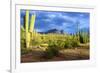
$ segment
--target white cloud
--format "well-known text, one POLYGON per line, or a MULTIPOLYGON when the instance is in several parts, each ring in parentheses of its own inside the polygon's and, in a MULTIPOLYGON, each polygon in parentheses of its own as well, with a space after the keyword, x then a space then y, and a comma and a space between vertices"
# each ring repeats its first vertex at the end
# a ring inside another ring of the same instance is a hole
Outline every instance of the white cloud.
POLYGON ((63 19, 67 21, 72 21, 74 24, 77 20, 77 17, 73 17, 69 16, 66 14, 67 15, 60 13, 48 13, 47 15, 50 19, 59 18, 63 19))
POLYGON ((28 12, 31 14, 36 14, 36 12, 32 10, 33 11, 28 12))
POLYGON ((59 17, 61 17, 63 19, 69 21, 67 20, 74 22, 75 23, 77 19, 76 17, 72 17, 67 15, 60 14, 59 17))
POLYGON ((69 24, 64 22, 64 24, 63 22, 61 28, 64 29, 68 28, 66 27, 70 25, 69 24))
POLYGON ((81 14, 78 16, 83 17, 84 17, 84 14, 81 14))
POLYGON ((47 16, 52 19, 58 16, 56 15, 58 14, 53 13, 48 13, 47 16))
POLYGON ((41 32, 45 30, 41 29, 36 28, 35 30, 38 32, 41 32))
POLYGON ((44 21, 49 22, 53 21, 50 19, 41 19, 44 21))
POLYGON ((47 15, 51 18, 55 18, 57 16, 55 14, 54 14, 47 15))

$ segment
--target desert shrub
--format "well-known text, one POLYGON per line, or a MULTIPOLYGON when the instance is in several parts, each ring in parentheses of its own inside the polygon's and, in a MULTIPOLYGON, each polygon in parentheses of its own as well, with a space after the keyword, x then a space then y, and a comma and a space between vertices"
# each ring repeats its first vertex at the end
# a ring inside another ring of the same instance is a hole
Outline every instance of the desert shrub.
POLYGON ((25 48, 24 48, 22 49, 21 50, 21 55, 27 54, 31 52, 33 50, 25 48))
POLYGON ((40 34, 34 34, 32 39, 32 43, 31 41, 32 45, 39 45, 43 42, 42 41, 40 34))
POLYGON ((49 59, 55 57, 53 56, 57 56, 59 53, 58 47, 57 49, 56 46, 49 46, 47 50, 46 48, 45 55, 45 57, 49 59))
POLYGON ((39 44, 39 41, 35 40, 32 40, 32 45, 34 46, 39 44))
POLYGON ((71 42, 72 47, 78 47, 79 45, 79 41, 77 40, 72 40, 72 44, 71 42))
POLYGON ((72 45, 70 40, 66 40, 65 43, 64 48, 72 48, 72 45))
POLYGON ((55 40, 49 40, 48 43, 49 48, 51 46, 56 46, 57 45, 57 41, 55 40))
POLYGON ((57 40, 57 46, 60 48, 64 48, 65 45, 65 41, 61 40, 57 40))
POLYGON ((79 41, 78 41, 76 36, 72 36, 72 37, 66 39, 64 47, 67 48, 72 48, 80 46, 79 45, 79 41))
POLYGON ((64 48, 65 43, 63 42, 65 41, 59 40, 49 40, 48 45, 51 46, 58 48, 58 49, 63 48, 64 48))
POLYGON ((48 47, 48 44, 40 44, 41 47, 48 47))
POLYGON ((68 35, 54 34, 47 34, 49 35, 45 35, 45 39, 46 39, 48 45, 52 45, 57 48, 60 49, 66 48, 70 48, 77 47, 79 45, 79 41, 76 39, 79 38, 75 35, 71 36, 72 35, 68 35))
POLYGON ((25 39, 21 39, 21 49, 24 49, 26 46, 25 39))

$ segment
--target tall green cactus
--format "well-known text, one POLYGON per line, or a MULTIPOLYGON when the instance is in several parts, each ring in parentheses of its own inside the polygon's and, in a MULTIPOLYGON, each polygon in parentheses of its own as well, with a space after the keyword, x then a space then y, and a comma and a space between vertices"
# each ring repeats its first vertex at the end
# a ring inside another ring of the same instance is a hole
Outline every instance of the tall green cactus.
POLYGON ((26 11, 25 22, 25 30, 26 42, 26 48, 29 48, 30 44, 31 40, 32 42, 32 36, 33 38, 32 33, 34 30, 35 19, 35 15, 33 15, 31 16, 30 27, 29 26, 29 11, 26 11))
POLYGON ((26 41, 26 45, 27 49, 29 46, 30 38, 29 37, 28 28, 29 24, 28 26, 29 22, 29 11, 26 11, 25 22, 25 31, 26 41))
POLYGON ((35 18, 36 17, 35 14, 31 16, 30 27, 29 31, 30 29, 30 33, 31 32, 35 31, 34 30, 35 18))
POLYGON ((30 46, 32 46, 32 41, 34 37, 33 38, 33 34, 35 34, 34 26, 35 22, 35 14, 31 16, 30 25, 29 31, 30 33, 30 46))

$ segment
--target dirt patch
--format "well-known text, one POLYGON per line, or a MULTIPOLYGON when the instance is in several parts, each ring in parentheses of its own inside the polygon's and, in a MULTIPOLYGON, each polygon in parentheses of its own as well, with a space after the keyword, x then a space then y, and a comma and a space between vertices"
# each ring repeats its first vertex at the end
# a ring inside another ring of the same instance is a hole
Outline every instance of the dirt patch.
POLYGON ((37 50, 39 51, 34 50, 31 52, 27 54, 22 55, 21 57, 21 61, 22 63, 31 62, 40 62, 53 61, 62 61, 75 60, 88 60, 89 58, 89 53, 90 55, 89 50, 90 49, 66 49, 58 51, 60 52, 58 56, 55 56, 50 59, 45 58, 44 55, 45 55, 44 51, 41 51, 37 50))

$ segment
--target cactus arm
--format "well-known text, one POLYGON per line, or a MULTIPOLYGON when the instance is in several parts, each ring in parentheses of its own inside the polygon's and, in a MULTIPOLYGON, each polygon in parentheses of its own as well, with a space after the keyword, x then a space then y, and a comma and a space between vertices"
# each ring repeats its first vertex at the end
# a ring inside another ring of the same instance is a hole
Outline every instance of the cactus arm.
POLYGON ((29 11, 26 11, 25 22, 25 31, 26 35, 25 33, 26 37, 26 48, 30 47, 29 46, 30 38, 29 37, 28 28, 29 24, 28 26, 29 22, 29 11))
POLYGON ((35 19, 36 15, 32 15, 31 17, 30 26, 30 30, 29 28, 30 32, 31 32, 35 31, 34 30, 35 19))
POLYGON ((29 31, 30 33, 30 46, 32 46, 33 35, 34 35, 35 30, 34 30, 35 18, 36 17, 35 14, 31 16, 30 25, 29 31))

